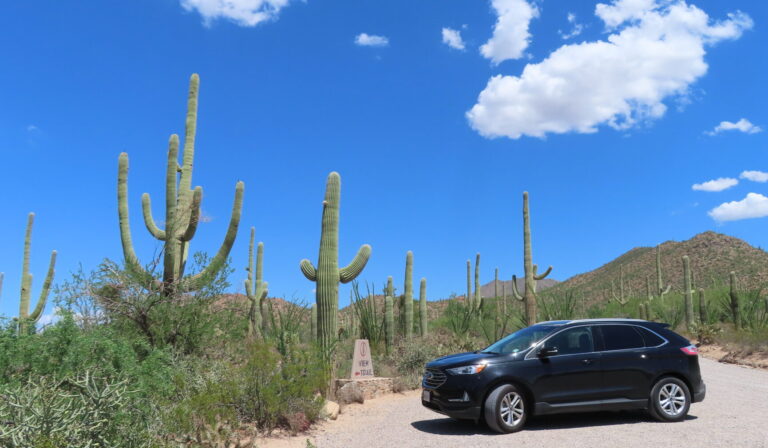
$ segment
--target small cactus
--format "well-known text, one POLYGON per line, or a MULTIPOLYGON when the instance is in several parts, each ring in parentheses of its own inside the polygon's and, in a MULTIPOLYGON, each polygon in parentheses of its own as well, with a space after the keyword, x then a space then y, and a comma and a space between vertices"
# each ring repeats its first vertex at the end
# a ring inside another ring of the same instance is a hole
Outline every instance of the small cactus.
POLYGON ((29 311, 33 275, 29 273, 30 265, 31 240, 35 214, 29 213, 25 235, 22 271, 21 290, 21 295, 18 322, 19 335, 27 334, 29 323, 35 324, 40 318, 45 307, 49 292, 50 286, 53 280, 57 254, 56 250, 52 251, 48 269, 37 304, 32 312, 29 311))
POLYGON ((394 341, 394 311, 393 300, 392 296, 385 296, 385 337, 386 353, 389 354, 392 349, 394 341))
POLYGON ((421 337, 426 337, 428 332, 428 324, 427 297, 426 292, 427 282, 425 278, 420 279, 419 309, 420 325, 420 333, 421 337))
POLYGON ((247 269, 248 275, 245 284, 246 295, 250 302, 248 318, 248 334, 252 336, 257 336, 263 331, 262 301, 266 298, 268 291, 268 284, 263 281, 263 243, 258 243, 255 261, 253 252, 255 236, 255 228, 251 228, 249 251, 249 263, 247 269))

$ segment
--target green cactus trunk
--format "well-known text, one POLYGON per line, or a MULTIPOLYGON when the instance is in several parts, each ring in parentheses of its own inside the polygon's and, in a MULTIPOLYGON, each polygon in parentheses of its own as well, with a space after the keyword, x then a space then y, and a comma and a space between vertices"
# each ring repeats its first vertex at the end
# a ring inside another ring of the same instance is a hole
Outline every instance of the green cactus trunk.
POLYGON ((427 336, 428 332, 428 324, 427 297, 426 292, 427 282, 425 278, 420 279, 419 309, 420 325, 420 334, 422 338, 427 336))
POLYGON ((471 273, 471 261, 467 259, 467 285, 466 302, 467 306, 469 306, 474 309, 472 292, 471 273))
POLYGON ((534 325, 537 321, 537 307, 536 282, 545 278, 552 272, 552 265, 541 275, 537 274, 538 266, 532 262, 531 236, 528 192, 523 192, 524 252, 525 290, 522 296, 517 289, 517 279, 513 274, 513 294, 517 300, 523 301, 525 306, 525 316, 527 325, 534 325))
POLYGON ((642 303, 638 304, 638 315, 640 319, 648 320, 645 317, 644 309, 644 305, 645 304, 642 303))
POLYGON ((394 325, 394 313, 393 298, 390 296, 385 296, 385 337, 386 353, 390 355, 394 342, 394 334, 395 330, 394 325))
POLYGON ((318 329, 318 318, 317 305, 312 303, 311 310, 311 341, 317 341, 318 329))
POLYGON ((480 279, 480 253, 476 253, 475 272, 475 293, 473 301, 476 312, 482 309, 482 299, 480 279))
POLYGON ((406 258, 405 281, 404 288, 404 308, 405 316, 404 320, 405 330, 404 334, 407 340, 413 338, 413 287, 412 283, 413 275, 413 255, 411 251, 408 251, 406 258))
POLYGON ((57 254, 57 251, 52 251, 48 269, 37 304, 32 312, 29 311, 33 276, 30 271, 31 240, 35 214, 29 212, 25 235, 23 259, 22 269, 21 292, 18 323, 18 335, 24 335, 28 333, 30 324, 34 325, 41 317, 45 307, 53 277, 57 254))
POLYGON ((355 279, 362 271, 368 261, 372 248, 366 244, 361 247, 350 264, 343 268, 339 268, 338 257, 339 212, 340 208, 340 177, 338 173, 332 172, 327 179, 322 217, 320 246, 317 269, 306 259, 302 260, 300 264, 301 271, 308 280, 316 282, 316 301, 318 309, 318 337, 324 356, 330 356, 337 336, 338 323, 337 319, 339 298, 338 293, 339 283, 347 283, 355 279))
POLYGON ((685 316, 686 326, 688 331, 692 331, 696 325, 693 307, 693 293, 691 281, 690 261, 688 255, 682 256, 684 272, 684 296, 685 316))
POLYGON ((142 197, 142 209, 146 228, 156 239, 163 242, 163 281, 157 281, 140 264, 134 250, 130 228, 127 185, 129 161, 127 153, 121 153, 119 157, 118 184, 118 208, 121 239, 126 268, 148 288, 161 291, 165 296, 172 296, 179 292, 186 292, 198 290, 213 279, 226 262, 235 240, 240 220, 244 187, 243 181, 236 184, 235 197, 228 228, 223 242, 213 259, 200 273, 185 277, 184 273, 189 251, 189 244, 196 232, 200 217, 200 209, 202 198, 202 187, 191 188, 196 128, 199 77, 195 74, 191 75, 187 107, 185 138, 181 166, 178 162, 179 137, 175 134, 170 137, 166 171, 165 229, 159 229, 152 215, 150 196, 145 193, 142 197))
POLYGON ((742 326, 741 311, 740 312, 739 298, 737 290, 737 280, 735 272, 731 271, 729 275, 730 289, 729 293, 730 299, 730 304, 731 312, 734 324, 737 329, 740 329, 742 326))
POLYGON ((661 262, 660 247, 658 244, 656 247, 656 270, 657 284, 656 293, 659 299, 663 299, 664 296, 669 293, 672 285, 667 285, 665 289, 662 276, 661 262))
POLYGON ((263 334, 262 301, 266 298, 268 291, 268 284, 263 281, 263 243, 259 242, 257 246, 256 257, 254 262, 254 252, 255 228, 251 227, 249 250, 249 263, 247 269, 248 274, 245 284, 246 295, 250 301, 248 329, 249 336, 259 336, 263 334))
POLYGON ((703 325, 707 323, 709 319, 708 320, 707 303, 706 305, 705 291, 702 287, 698 291, 699 312, 700 320, 701 324, 703 325))
POLYGON ((622 307, 628 303, 628 297, 625 297, 624 276, 623 265, 620 265, 620 269, 619 288, 620 292, 618 296, 615 291, 615 286, 612 280, 611 285, 611 294, 613 299, 622 306, 622 307))

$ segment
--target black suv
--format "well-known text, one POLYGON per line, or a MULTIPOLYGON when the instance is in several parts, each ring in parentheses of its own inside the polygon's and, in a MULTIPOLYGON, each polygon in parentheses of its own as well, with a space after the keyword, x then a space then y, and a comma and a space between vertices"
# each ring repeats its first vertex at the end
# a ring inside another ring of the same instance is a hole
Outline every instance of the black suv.
POLYGON ((684 338, 669 329, 667 324, 631 319, 588 319, 580 320, 543 322, 520 330, 498 341, 482 351, 445 356, 429 362, 423 379, 422 404, 435 411, 459 419, 483 420, 495 431, 508 433, 521 430, 529 416, 566 412, 635 409, 647 409, 657 420, 673 422, 683 420, 692 402, 702 402, 707 391, 700 374, 697 348, 684 338))

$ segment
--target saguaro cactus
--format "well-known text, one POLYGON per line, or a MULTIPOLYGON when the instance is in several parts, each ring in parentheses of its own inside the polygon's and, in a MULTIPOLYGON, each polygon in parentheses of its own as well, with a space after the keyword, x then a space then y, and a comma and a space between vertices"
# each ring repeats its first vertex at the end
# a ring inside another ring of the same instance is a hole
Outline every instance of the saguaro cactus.
POLYGON ((523 296, 518 292, 516 275, 513 275, 512 285, 514 297, 518 300, 524 301, 526 322, 529 326, 535 324, 537 319, 536 282, 545 278, 552 272, 552 265, 541 275, 537 274, 538 266, 532 262, 531 236, 530 228, 529 205, 528 192, 523 192, 523 210, 524 232, 524 260, 525 282, 525 290, 523 296))
POLYGON ((629 297, 625 297, 624 280, 624 276, 623 265, 620 266, 619 291, 618 296, 615 291, 615 285, 613 281, 611 283, 611 292, 612 298, 622 306, 629 302, 629 297))
POLYGON ((741 328, 742 323, 739 302, 739 298, 737 290, 737 280, 735 272, 731 271, 729 275, 730 287, 729 295, 730 297, 730 306, 733 320, 736 328, 741 328))
POLYGON ((404 334, 407 339, 411 339, 413 335, 413 287, 412 283, 413 273, 413 253, 408 250, 406 258, 405 278, 404 287, 404 308, 405 316, 404 320, 405 330, 404 334))
POLYGON ((385 296, 395 297, 394 296, 394 291, 393 280, 392 276, 388 276, 387 281, 386 293, 385 296))
POLYGON ((475 310, 480 310, 482 306, 482 299, 480 279, 480 253, 476 253, 475 272, 475 295, 473 300, 474 304, 475 310))
POLYGON ((394 311, 393 300, 392 296, 385 296, 385 339, 386 351, 388 355, 390 353, 394 342, 394 311))
POLYGON ((53 249, 51 255, 48 269, 37 304, 31 314, 29 311, 33 276, 29 271, 30 267, 31 239, 35 214, 29 212, 25 235, 24 246, 22 271, 20 304, 18 322, 19 335, 27 334, 29 323, 34 324, 39 320, 45 307, 49 292, 50 286, 53 280, 57 252, 53 249))
POLYGON ((425 278, 421 278, 420 283, 419 306, 420 328, 420 333, 421 337, 426 337, 428 332, 427 297, 426 292, 427 282, 425 278))
POLYGON ((699 311, 700 317, 700 321, 702 325, 708 323, 707 303, 706 305, 705 291, 703 288, 699 288, 698 293, 699 311))
POLYGON ((338 295, 339 282, 347 283, 353 280, 361 273, 369 259, 372 248, 366 244, 361 247, 350 264, 343 268, 339 268, 338 257, 338 243, 340 196, 340 177, 338 173, 332 171, 327 179, 322 218, 319 256, 317 269, 308 259, 301 260, 300 265, 301 271, 308 280, 316 282, 316 302, 318 306, 318 336, 321 347, 326 352, 332 348, 337 333, 338 295))
POLYGON ((663 296, 669 293, 671 288, 671 284, 668 284, 665 289, 662 277, 661 260, 660 249, 660 245, 656 245, 656 269, 657 285, 655 293, 658 297, 658 298, 663 299, 663 296))
POLYGON ((249 263, 246 269, 248 273, 245 283, 246 294, 250 302, 249 314, 248 331, 249 335, 258 335, 262 330, 262 300, 266 298, 268 291, 268 283, 263 281, 263 242, 258 243, 255 261, 253 252, 255 236, 255 229, 253 226, 251 230, 249 248, 249 263))
POLYGON ((119 155, 118 188, 118 204, 120 231, 124 256, 127 269, 142 280, 147 287, 160 290, 167 296, 180 292, 193 291, 199 289, 214 276, 218 273, 225 263, 235 240, 240 220, 244 187, 243 181, 236 184, 235 197, 228 228, 223 242, 218 251, 209 264, 199 274, 183 277, 189 251, 189 244, 196 232, 200 217, 200 207, 202 199, 202 187, 191 188, 197 115, 199 80, 198 74, 191 75, 187 108, 185 138, 181 166, 178 162, 179 137, 175 134, 170 137, 166 173, 165 229, 160 229, 152 216, 150 196, 146 193, 142 196, 143 217, 148 231, 157 239, 164 242, 163 261, 163 277, 161 282, 156 282, 139 262, 134 250, 130 228, 127 183, 129 163, 127 152, 119 155))
POLYGON ((693 291, 691 281, 690 261, 688 255, 682 256, 684 272, 684 297, 685 315, 686 325, 689 331, 691 331, 695 325, 695 319, 693 307, 693 298, 692 300, 693 291))

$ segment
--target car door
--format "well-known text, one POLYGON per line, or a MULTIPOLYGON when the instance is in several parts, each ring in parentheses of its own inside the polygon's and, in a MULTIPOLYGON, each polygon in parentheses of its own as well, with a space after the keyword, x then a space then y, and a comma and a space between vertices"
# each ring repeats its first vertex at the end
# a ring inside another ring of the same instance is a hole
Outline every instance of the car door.
POLYGON ((646 346, 640 329, 630 324, 595 325, 595 330, 602 341, 603 350, 601 360, 602 376, 605 389, 604 392, 606 403, 614 402, 618 403, 635 400, 647 400, 653 373, 653 361, 649 355, 649 350, 646 346))
POLYGON ((537 358, 538 365, 536 367, 537 375, 532 386, 536 401, 545 406, 541 410, 545 412, 553 411, 552 407, 559 407, 566 411, 566 407, 575 403, 598 400, 601 387, 600 353, 596 350, 594 333, 591 326, 585 325, 566 329, 553 335, 541 345, 545 348, 557 348, 557 354, 545 357, 538 357, 535 352, 530 354, 531 358, 537 358))

